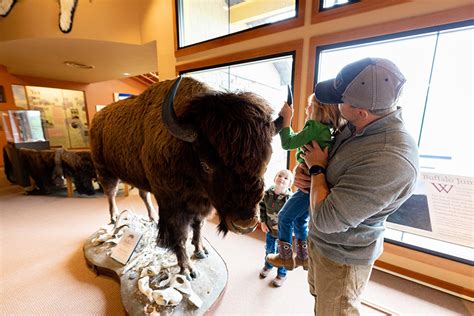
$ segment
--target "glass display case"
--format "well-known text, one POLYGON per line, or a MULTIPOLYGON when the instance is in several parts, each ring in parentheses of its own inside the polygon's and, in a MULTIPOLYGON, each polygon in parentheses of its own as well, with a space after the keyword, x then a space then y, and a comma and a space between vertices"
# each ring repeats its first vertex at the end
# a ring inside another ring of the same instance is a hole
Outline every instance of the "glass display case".
POLYGON ((26 187, 30 185, 29 175, 27 174, 20 158, 19 151, 22 148, 35 149, 37 150, 50 149, 50 145, 49 141, 45 140, 40 111, 32 110, 9 110, 1 112, 2 124, 6 137, 7 143, 3 149, 4 171, 8 180, 13 183, 26 187))
POLYGON ((5 133, 7 141, 11 143, 21 143, 30 142, 45 141, 43 128, 40 111, 32 110, 8 110, 1 113, 5 133))

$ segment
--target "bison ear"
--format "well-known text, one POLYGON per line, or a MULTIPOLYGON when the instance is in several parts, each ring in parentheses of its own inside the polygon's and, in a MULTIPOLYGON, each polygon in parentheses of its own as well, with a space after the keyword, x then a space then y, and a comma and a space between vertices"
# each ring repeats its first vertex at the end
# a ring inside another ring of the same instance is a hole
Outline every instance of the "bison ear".
POLYGON ((187 142, 194 142, 197 137, 197 133, 192 126, 183 124, 178 121, 176 114, 174 110, 174 99, 178 88, 181 81, 182 77, 178 77, 173 84, 166 96, 162 106, 162 119, 164 124, 170 133, 175 137, 187 142))

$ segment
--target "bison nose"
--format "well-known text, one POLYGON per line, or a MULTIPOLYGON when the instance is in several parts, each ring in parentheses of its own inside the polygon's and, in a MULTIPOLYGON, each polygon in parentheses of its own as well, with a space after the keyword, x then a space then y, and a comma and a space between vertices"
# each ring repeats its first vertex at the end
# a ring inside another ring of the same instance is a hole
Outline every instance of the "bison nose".
POLYGON ((253 217, 253 218, 245 220, 238 220, 232 221, 232 230, 237 233, 246 234, 252 232, 256 229, 258 222, 258 218, 257 216, 253 217))

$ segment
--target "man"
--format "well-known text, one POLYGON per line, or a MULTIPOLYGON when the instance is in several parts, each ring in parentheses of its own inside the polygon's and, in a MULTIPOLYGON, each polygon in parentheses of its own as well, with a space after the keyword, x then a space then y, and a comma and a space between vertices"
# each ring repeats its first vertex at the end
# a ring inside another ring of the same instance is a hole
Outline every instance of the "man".
POLYGON ((316 142, 305 146, 304 158, 309 169, 310 176, 305 175, 303 163, 296 169, 295 186, 308 190, 310 183, 310 197, 309 260, 308 280, 311 294, 315 297, 315 314, 320 315, 358 315, 361 296, 370 276, 374 261, 382 254, 384 225, 388 216, 397 210, 404 201, 408 199, 415 186, 418 170, 418 154, 416 144, 405 129, 401 116, 401 109, 395 106, 406 80, 397 67, 389 60, 378 58, 366 58, 343 67, 336 78, 318 83, 315 88, 315 96, 321 103, 338 104, 342 115, 349 123, 336 137, 330 153, 326 148, 323 152, 316 142))

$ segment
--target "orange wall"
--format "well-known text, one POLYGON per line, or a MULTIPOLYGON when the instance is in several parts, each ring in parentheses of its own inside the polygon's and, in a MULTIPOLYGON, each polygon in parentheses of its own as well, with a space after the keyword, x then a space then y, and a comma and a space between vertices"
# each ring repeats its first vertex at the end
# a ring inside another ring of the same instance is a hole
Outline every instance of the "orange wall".
MULTIPOLYGON (((147 86, 133 79, 127 78, 88 84, 74 82, 60 81, 40 78, 16 75, 10 74, 4 66, 0 65, 0 85, 4 88, 6 103, 0 103, 0 111, 12 109, 20 109, 15 106, 11 84, 22 85, 26 85, 66 89, 79 90, 84 91, 89 123, 96 111, 95 106, 99 104, 106 105, 113 102, 113 93, 118 92, 136 94, 143 92, 147 86)), ((1 149, 6 143, 6 137, 4 131, 0 129, 0 143, 1 149)), ((3 155, 0 155, 0 166, 3 166, 3 155)))

